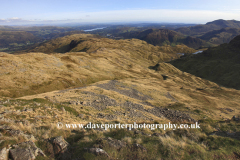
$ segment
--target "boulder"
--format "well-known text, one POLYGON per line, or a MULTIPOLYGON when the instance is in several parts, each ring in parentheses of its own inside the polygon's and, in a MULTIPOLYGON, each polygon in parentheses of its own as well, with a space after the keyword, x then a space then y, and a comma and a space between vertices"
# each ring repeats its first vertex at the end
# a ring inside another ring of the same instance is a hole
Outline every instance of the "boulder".
POLYGON ((28 142, 23 142, 16 145, 13 145, 13 148, 15 149, 10 149, 10 157, 14 160, 33 160, 39 155, 46 157, 45 156, 45 155, 41 149, 36 146, 34 142, 30 141, 26 141, 28 142))
POLYGON ((56 154, 62 153, 66 151, 69 145, 68 142, 66 142, 62 136, 58 136, 60 137, 53 138, 52 142, 54 151, 55 155, 56 154))
POLYGON ((4 148, 0 150, 0 160, 8 160, 9 150, 9 149, 4 148))
POLYGON ((36 158, 32 150, 28 148, 18 148, 16 149, 11 149, 10 152, 10 157, 14 160, 34 160, 36 158))
POLYGON ((43 150, 45 154, 49 155, 47 156, 54 159, 55 157, 53 146, 53 145, 50 139, 43 139, 41 140, 40 141, 41 145, 43 146, 44 150, 43 150))

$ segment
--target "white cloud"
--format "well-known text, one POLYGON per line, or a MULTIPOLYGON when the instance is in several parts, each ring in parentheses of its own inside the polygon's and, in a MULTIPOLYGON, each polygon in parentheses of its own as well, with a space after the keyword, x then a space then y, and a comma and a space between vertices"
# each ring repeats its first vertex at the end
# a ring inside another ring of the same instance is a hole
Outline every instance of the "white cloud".
POLYGON ((222 11, 196 10, 183 10, 151 9, 140 9, 136 10, 116 10, 112 11, 92 12, 70 12, 54 14, 42 15, 42 18, 39 14, 38 16, 31 15, 28 20, 26 20, 16 17, 5 19, 0 20, 1 24, 5 22, 9 21, 9 23, 53 23, 84 22, 94 22, 98 23, 105 22, 134 22, 140 21, 159 22, 194 23, 204 23, 218 19, 232 20, 230 19, 240 20, 240 13, 236 12, 222 11))
POLYGON ((9 18, 9 20, 21 20, 21 18, 15 17, 11 17, 13 18, 9 18))

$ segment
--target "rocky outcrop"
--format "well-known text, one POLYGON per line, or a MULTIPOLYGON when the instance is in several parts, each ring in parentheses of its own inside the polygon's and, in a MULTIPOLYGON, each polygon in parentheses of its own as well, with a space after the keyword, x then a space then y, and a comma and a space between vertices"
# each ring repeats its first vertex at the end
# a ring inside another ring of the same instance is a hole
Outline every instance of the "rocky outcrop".
POLYGON ((67 149, 69 145, 68 142, 66 142, 62 136, 58 136, 60 137, 53 138, 52 142, 54 151, 55 154, 64 153, 67 149))
POLYGON ((9 150, 9 149, 4 148, 0 150, 0 160, 8 160, 9 150))
POLYGON ((10 158, 12 158, 14 160, 34 160, 38 155, 46 157, 45 156, 45 155, 41 149, 36 146, 34 142, 30 141, 26 141, 28 142, 23 142, 16 145, 13 145, 13 148, 15 149, 10 149, 9 154, 10 152, 10 158))

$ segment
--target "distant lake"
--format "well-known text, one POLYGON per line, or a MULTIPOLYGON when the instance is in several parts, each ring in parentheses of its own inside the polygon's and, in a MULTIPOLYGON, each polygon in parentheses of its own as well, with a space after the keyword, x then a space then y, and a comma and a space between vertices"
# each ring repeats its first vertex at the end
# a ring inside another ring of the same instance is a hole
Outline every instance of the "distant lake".
POLYGON ((102 29, 103 29, 107 27, 99 27, 101 28, 96 28, 85 30, 83 31, 88 32, 89 32, 102 29))
MULTIPOLYGON (((204 52, 200 50, 201 51, 198 51, 194 53, 191 54, 196 54, 204 52)), ((180 55, 185 55, 185 53, 176 53, 180 55)))
POLYGON ((194 53, 193 54, 203 53, 202 52, 204 51, 198 51, 194 53))

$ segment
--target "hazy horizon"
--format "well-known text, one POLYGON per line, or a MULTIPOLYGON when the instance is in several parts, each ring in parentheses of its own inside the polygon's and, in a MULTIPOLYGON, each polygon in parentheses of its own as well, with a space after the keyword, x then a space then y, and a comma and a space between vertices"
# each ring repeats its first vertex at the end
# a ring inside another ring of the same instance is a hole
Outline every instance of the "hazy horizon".
POLYGON ((28 25, 47 24, 52 25, 56 24, 77 23, 126 23, 148 22, 151 23, 182 23, 201 24, 218 19, 233 20, 231 19, 240 20, 240 1, 234 0, 214 0, 210 1, 204 0, 198 2, 194 2, 189 0, 184 0, 180 2, 176 0, 169 1, 155 0, 144 1, 142 0, 134 0, 130 1, 122 0, 115 0, 114 2, 110 0, 99 0, 101 1, 93 0, 84 1, 70 0, 67 1, 63 0, 54 0, 50 1, 44 0, 29 1, 25 0, 14 0, 10 1, 5 1, 1 2, 0 19, 0 25, 28 25))

